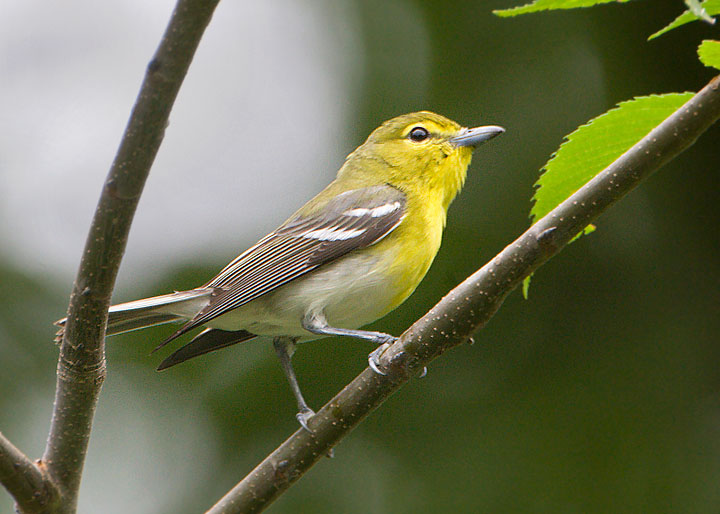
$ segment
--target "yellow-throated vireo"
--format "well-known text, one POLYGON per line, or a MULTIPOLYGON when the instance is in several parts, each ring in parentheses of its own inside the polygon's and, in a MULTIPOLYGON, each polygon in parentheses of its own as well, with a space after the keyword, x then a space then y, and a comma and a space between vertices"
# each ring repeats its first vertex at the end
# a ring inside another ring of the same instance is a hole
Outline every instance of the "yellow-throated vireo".
POLYGON ((396 338, 388 334, 356 329, 381 317, 400 305, 419 285, 439 249, 448 206, 461 189, 474 147, 505 131, 498 125, 467 129, 442 116, 429 112, 418 112, 395 117, 378 127, 361 146, 348 156, 336 179, 279 227, 226 266, 215 278, 198 288, 116 305, 109 309, 107 336, 166 323, 184 321, 184 325, 155 349, 198 326, 207 328, 164 360, 158 367, 159 371, 197 356, 260 336, 274 337, 274 346, 298 404, 297 419, 304 428, 313 413, 302 396, 290 359, 297 343, 328 336, 347 336, 368 340, 380 345, 369 357, 370 366, 378 373, 379 351, 396 338))

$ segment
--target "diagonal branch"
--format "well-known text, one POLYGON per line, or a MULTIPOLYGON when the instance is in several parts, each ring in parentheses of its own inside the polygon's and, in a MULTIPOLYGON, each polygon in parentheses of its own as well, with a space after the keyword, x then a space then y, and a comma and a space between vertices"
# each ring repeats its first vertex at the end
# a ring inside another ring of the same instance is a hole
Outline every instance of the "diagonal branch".
POLYGON ((175 99, 205 29, 219 0, 179 0, 159 47, 147 68, 146 74, 119 148, 106 180, 92 223, 72 293, 58 361, 55 402, 49 436, 42 461, 36 466, 8 443, 0 454, 0 470, 15 462, 19 463, 33 483, 15 487, 3 482, 14 497, 22 512, 75 512, 79 486, 96 404, 105 375, 104 336, 110 298, 121 259, 125 249, 131 223, 147 176, 161 143, 175 99), (48 505, 52 489, 60 492, 59 502, 42 509, 38 505, 48 505), (42 501, 29 502, 26 494, 29 487, 36 487, 35 492, 42 501))
POLYGON ((14 498, 16 502, 23 510, 32 512, 48 507, 58 498, 59 494, 53 483, 44 475, 44 470, 34 463, 10 442, 4 435, 0 432, 0 482, 14 498))
POLYGON ((613 163, 524 233, 487 264, 454 289, 424 316, 410 327, 379 359, 387 376, 379 376, 368 368, 325 405, 309 422, 313 433, 300 429, 264 460, 218 502, 206 514, 260 512, 305 473, 361 421, 420 370, 444 352, 465 342, 475 330, 483 327, 495 313, 509 293, 526 277, 557 253, 580 231, 644 180, 687 148, 720 117, 720 75, 613 163))

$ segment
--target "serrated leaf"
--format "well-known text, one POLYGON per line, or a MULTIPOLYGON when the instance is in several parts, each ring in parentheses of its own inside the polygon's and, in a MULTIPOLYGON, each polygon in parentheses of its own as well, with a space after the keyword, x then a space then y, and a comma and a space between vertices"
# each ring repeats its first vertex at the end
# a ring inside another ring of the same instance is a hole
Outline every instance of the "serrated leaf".
POLYGON ((547 10, 567 9, 587 7, 593 6, 599 4, 603 4, 612 2, 623 3, 631 0, 536 0, 531 3, 513 8, 498 10, 494 10, 493 13, 501 17, 507 17, 547 10))
POLYGON ((698 55, 701 62, 706 66, 720 69, 720 41, 708 40, 704 40, 698 48, 698 55))
MULTIPOLYGON (((703 18, 693 13, 689 8, 668 25, 659 31, 651 35, 647 40, 651 40, 669 31, 693 21, 699 20, 703 18)), ((709 17, 720 14, 720 0, 706 0, 701 3, 701 7, 708 16, 709 17)), ((710 23, 714 23, 714 18, 709 18, 713 21, 710 23)))
MULTIPOLYGON (((593 119, 570 134, 543 168, 544 172, 536 183, 537 188, 533 197, 534 203, 530 215, 533 223, 543 217, 597 174, 613 162, 692 97, 694 93, 671 93, 669 94, 640 97, 621 103, 615 108, 593 119)), ((527 298, 530 280, 529 276, 523 283, 523 295, 527 298)), ((593 231, 595 227, 591 225, 573 239, 593 231)))
POLYGON ((671 93, 636 98, 625 102, 592 120, 567 136, 565 141, 544 167, 544 172, 536 184, 537 188, 531 213, 533 222, 546 214, 615 160, 690 98, 694 93, 671 93))

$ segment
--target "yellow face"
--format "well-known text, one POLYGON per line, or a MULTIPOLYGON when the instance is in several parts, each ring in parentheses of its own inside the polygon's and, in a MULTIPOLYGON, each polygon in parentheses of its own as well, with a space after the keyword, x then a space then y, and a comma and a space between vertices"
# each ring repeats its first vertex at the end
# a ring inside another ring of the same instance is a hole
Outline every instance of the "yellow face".
POLYGON ((466 130, 455 122, 437 114, 429 112, 418 112, 400 116, 385 122, 369 136, 367 140, 356 152, 387 167, 385 172, 389 178, 388 182, 402 189, 422 189, 425 194, 442 193, 442 202, 447 205, 462 187, 471 158, 473 147, 457 145, 451 141, 466 130))
POLYGON ((437 114, 425 111, 399 116, 384 123, 370 135, 364 146, 371 146, 373 151, 379 153, 393 165, 401 165, 409 160, 417 164, 431 165, 456 153, 468 157, 472 154, 472 148, 455 146, 449 141, 458 135, 465 129, 455 122, 437 114))
POLYGON ((423 111, 399 116, 384 123, 372 133, 364 143, 349 155, 345 163, 338 173, 341 183, 334 182, 326 194, 331 195, 337 189, 341 191, 348 187, 364 187, 381 184, 389 184, 405 192, 412 193, 411 198, 446 209, 463 185, 474 147, 503 132, 502 127, 490 126, 467 129, 444 117, 434 113, 423 111))

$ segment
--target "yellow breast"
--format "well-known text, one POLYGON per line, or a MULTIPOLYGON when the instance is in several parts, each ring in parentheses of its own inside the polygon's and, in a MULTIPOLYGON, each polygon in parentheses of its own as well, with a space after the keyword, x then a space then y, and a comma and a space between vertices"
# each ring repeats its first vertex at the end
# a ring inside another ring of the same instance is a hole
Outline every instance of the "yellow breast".
POLYGON ((423 279, 431 265, 440 247, 445 220, 445 209, 437 203, 432 207, 415 205, 409 201, 407 218, 414 219, 413 223, 403 223, 389 236, 379 244, 393 249, 384 254, 388 257, 387 274, 392 294, 389 298, 389 304, 386 311, 394 309, 409 297, 423 279), (424 218, 421 224, 417 222, 418 217, 424 218))

